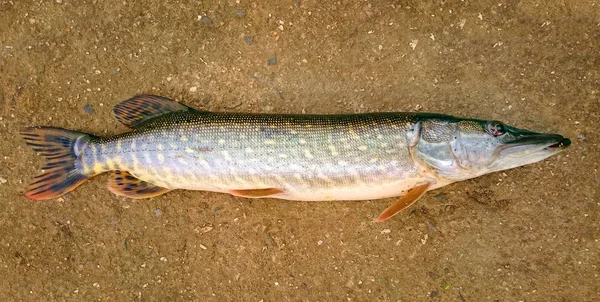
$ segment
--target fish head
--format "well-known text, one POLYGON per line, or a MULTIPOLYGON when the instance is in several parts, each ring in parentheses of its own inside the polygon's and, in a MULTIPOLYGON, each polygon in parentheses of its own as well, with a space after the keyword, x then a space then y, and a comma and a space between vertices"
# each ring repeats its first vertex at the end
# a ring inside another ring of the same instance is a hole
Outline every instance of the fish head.
POLYGON ((421 120, 419 136, 413 149, 414 158, 423 165, 425 170, 450 181, 455 181, 467 179, 489 173, 513 168, 537 162, 562 151, 570 145, 571 141, 563 136, 556 134, 539 133, 513 127, 498 121, 489 121, 470 119, 466 120, 456 119, 438 119, 421 120))

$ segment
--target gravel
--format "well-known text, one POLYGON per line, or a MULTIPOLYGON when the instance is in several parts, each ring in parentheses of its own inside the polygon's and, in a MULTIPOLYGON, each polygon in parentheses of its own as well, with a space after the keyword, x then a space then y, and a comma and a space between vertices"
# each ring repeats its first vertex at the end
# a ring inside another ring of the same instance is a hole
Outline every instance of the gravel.
POLYGON ((88 104, 87 104, 83 106, 83 109, 86 113, 91 115, 94 114, 94 111, 92 107, 88 104))

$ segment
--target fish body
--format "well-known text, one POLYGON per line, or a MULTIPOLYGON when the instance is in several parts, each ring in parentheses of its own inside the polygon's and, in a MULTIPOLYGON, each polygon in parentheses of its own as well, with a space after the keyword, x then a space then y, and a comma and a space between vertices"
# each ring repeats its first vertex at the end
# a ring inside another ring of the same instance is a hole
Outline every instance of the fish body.
POLYGON ((293 200, 360 200, 404 196, 381 215, 379 220, 385 220, 411 204, 427 191, 461 180, 538 161, 564 149, 571 142, 559 135, 536 133, 507 126, 499 122, 457 118, 438 114, 398 113, 378 113, 339 115, 304 115, 221 113, 194 110, 177 102, 161 97, 140 95, 115 106, 117 119, 134 130, 129 132, 104 138, 55 128, 39 127, 25 128, 22 133, 28 144, 48 159, 46 173, 39 176, 28 188, 27 197, 34 199, 45 199, 59 196, 73 189, 90 177, 112 170, 108 188, 116 194, 137 198, 156 196, 175 189, 201 190, 227 193, 245 197, 268 197, 293 200))
POLYGON ((162 116, 130 132, 121 135, 89 141, 80 158, 84 174, 96 174, 113 170, 125 170, 138 178, 168 189, 184 189, 223 192, 268 188, 277 188, 283 191, 270 197, 297 200, 358 200, 382 198, 401 195, 402 191, 412 188, 417 182, 429 176, 421 170, 410 154, 409 146, 415 138, 415 124, 422 116, 411 114, 306 115, 261 115, 188 111, 162 116))

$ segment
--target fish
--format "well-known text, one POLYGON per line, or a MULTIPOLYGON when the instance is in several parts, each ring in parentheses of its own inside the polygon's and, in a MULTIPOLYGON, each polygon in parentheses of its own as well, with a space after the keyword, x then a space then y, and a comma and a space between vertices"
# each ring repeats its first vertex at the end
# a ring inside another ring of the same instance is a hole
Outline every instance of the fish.
POLYGON ((34 200, 53 199, 71 191, 92 177, 106 172, 110 173, 107 188, 114 194, 131 198, 151 198, 179 189, 211 191, 249 198, 270 198, 305 201, 370 200, 399 197, 374 220, 378 222, 385 221, 407 208, 427 192, 456 182, 495 172, 538 162, 564 150, 571 144, 570 140, 558 134, 539 133, 513 127, 496 120, 484 120, 431 113, 407 113, 397 112, 323 115, 313 114, 276 114, 213 112, 194 109, 174 100, 154 95, 137 95, 114 106, 115 119, 132 130, 115 136, 101 137, 86 133, 45 126, 24 127, 20 133, 26 144, 48 161, 40 174, 26 188, 25 197, 34 200))

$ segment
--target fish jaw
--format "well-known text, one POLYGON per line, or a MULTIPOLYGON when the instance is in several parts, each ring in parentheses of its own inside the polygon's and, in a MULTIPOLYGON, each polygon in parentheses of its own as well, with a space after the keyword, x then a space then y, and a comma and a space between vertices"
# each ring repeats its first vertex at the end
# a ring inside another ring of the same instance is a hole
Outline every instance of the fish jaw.
POLYGON ((539 162, 543 160, 566 150, 572 144, 569 139, 557 134, 544 134, 534 133, 516 140, 499 148, 498 149, 495 156, 488 166, 488 172, 501 171, 539 162))

